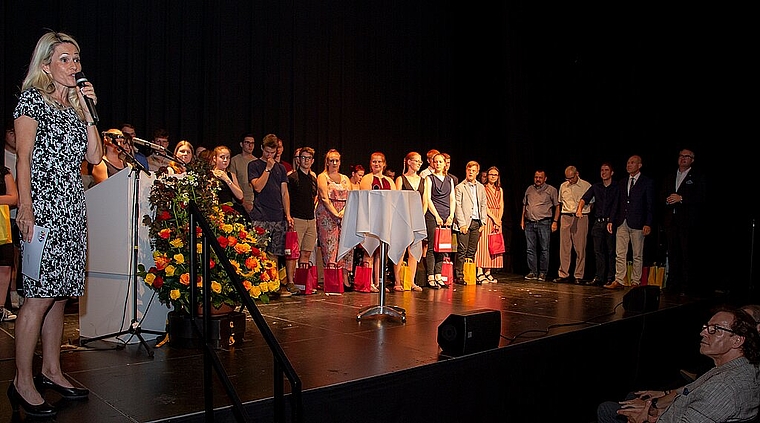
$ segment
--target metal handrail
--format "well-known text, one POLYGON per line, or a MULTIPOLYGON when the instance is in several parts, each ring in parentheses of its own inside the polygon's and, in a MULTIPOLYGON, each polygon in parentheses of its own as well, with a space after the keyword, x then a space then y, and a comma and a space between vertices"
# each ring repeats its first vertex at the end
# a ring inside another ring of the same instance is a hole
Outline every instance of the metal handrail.
MULTIPOLYGON (((284 377, 288 378, 291 389, 291 422, 301 423, 303 419, 302 384, 300 379, 252 298, 244 288, 239 276, 230 262, 207 221, 194 201, 189 201, 190 281, 197 281, 197 241, 196 226, 201 228, 202 281, 210 281, 210 261, 209 244, 216 254, 225 271, 230 278, 238 294, 271 351, 274 359, 274 419, 276 423, 285 422, 284 377)), ((213 422, 212 367, 215 371, 233 405, 232 409, 237 421, 248 422, 249 418, 209 338, 202 334, 211 334, 211 312, 203 312, 202 327, 198 326, 196 318, 197 309, 192 306, 190 311, 193 330, 203 341, 204 361, 204 381, 205 417, 207 422, 213 422)), ((203 310, 210 310, 210 283, 203 283, 203 310)), ((196 304, 197 285, 190 283, 190 304, 196 304)))

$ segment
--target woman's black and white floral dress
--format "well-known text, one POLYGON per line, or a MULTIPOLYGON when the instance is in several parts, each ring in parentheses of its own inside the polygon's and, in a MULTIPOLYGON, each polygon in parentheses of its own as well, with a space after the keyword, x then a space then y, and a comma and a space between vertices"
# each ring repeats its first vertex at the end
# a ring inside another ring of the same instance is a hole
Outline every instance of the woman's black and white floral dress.
POLYGON ((25 296, 35 298, 70 296, 81 296, 84 291, 87 237, 85 198, 80 169, 85 154, 87 142, 86 125, 71 107, 62 109, 44 102, 40 93, 32 88, 21 93, 13 118, 25 115, 35 120, 38 126, 31 159, 31 193, 35 220, 35 224, 49 229, 50 233, 40 268, 40 278, 36 281, 24 275, 23 288, 25 296))

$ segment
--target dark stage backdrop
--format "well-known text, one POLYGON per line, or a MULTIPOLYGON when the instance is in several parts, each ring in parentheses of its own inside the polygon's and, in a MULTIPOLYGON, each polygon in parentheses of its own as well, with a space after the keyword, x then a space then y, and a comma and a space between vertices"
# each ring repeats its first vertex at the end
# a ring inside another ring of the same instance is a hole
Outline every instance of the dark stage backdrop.
MULTIPOLYGON (((308 145, 317 149, 316 171, 324 167, 323 154, 331 147, 342 152, 344 173, 353 162, 367 165, 371 151, 384 151, 390 167, 400 172, 404 154, 436 148, 452 154, 452 172, 462 178, 467 160, 500 167, 507 198, 506 224, 515 272, 525 272, 524 237, 519 227, 520 200, 536 168, 545 168, 551 185, 560 185, 566 165, 577 165, 583 178, 595 183, 602 160, 612 161, 621 177, 630 154, 643 155, 643 172, 660 180, 665 172, 675 171, 678 149, 688 145, 698 153, 695 166, 711 175, 711 199, 704 235, 716 240, 706 244, 706 273, 717 277, 716 285, 747 287, 750 273, 751 222, 757 215, 750 203, 754 198, 748 162, 757 156, 756 137, 738 137, 737 129, 751 113, 738 107, 749 71, 748 10, 685 9, 660 2, 485 2, 467 3, 433 0, 405 1, 165 1, 147 0, 68 2, 9 0, 1 3, 0 111, 4 121, 10 118, 32 49, 45 28, 71 33, 81 44, 84 71, 97 88, 102 130, 126 121, 136 124, 139 137, 149 138, 154 128, 168 128, 173 143, 181 139, 209 147, 224 143, 237 152, 240 133, 253 132, 258 141, 269 132, 284 139, 286 160, 297 146, 308 145)), ((648 261, 659 259, 655 235, 648 240, 648 261)), ((557 270, 556 254, 550 268, 557 270)))

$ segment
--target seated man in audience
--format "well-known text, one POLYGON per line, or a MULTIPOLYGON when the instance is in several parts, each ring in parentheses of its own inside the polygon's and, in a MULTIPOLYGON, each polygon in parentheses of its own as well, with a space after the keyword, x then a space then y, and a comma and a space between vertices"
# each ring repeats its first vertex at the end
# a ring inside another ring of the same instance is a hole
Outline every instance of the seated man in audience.
POLYGON ((702 328, 701 334, 700 353, 711 358, 716 365, 693 382, 672 391, 639 391, 620 402, 604 402, 597 408, 598 423, 627 421, 631 423, 688 421, 706 422, 750 421, 757 417, 760 404, 760 375, 757 364, 760 360, 760 337, 757 330, 757 324, 747 312, 740 309, 724 307, 718 310, 702 328))

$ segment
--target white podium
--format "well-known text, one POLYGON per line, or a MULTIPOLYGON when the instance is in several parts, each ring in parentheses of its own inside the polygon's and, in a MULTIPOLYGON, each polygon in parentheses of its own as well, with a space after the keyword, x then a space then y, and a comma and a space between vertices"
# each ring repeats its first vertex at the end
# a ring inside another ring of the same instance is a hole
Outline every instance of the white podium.
MULTIPOLYGON (((135 175, 131 168, 126 168, 85 192, 88 224, 88 249, 85 292, 79 303, 80 337, 85 338, 95 338, 128 330, 133 320, 134 289, 131 282, 137 281, 137 319, 143 330, 162 333, 166 331, 166 319, 169 308, 159 303, 157 295, 151 302, 154 291, 145 285, 141 278, 133 278, 133 226, 135 175)), ((142 172, 139 177, 139 205, 137 251, 138 263, 143 263, 147 268, 154 265, 147 228, 142 224, 143 216, 151 213, 148 197, 155 177, 142 172)), ((117 337, 105 338, 107 342, 136 343, 140 340, 133 334, 126 333, 117 337)), ((146 332, 141 335, 146 339, 155 339, 158 335, 146 332)))

